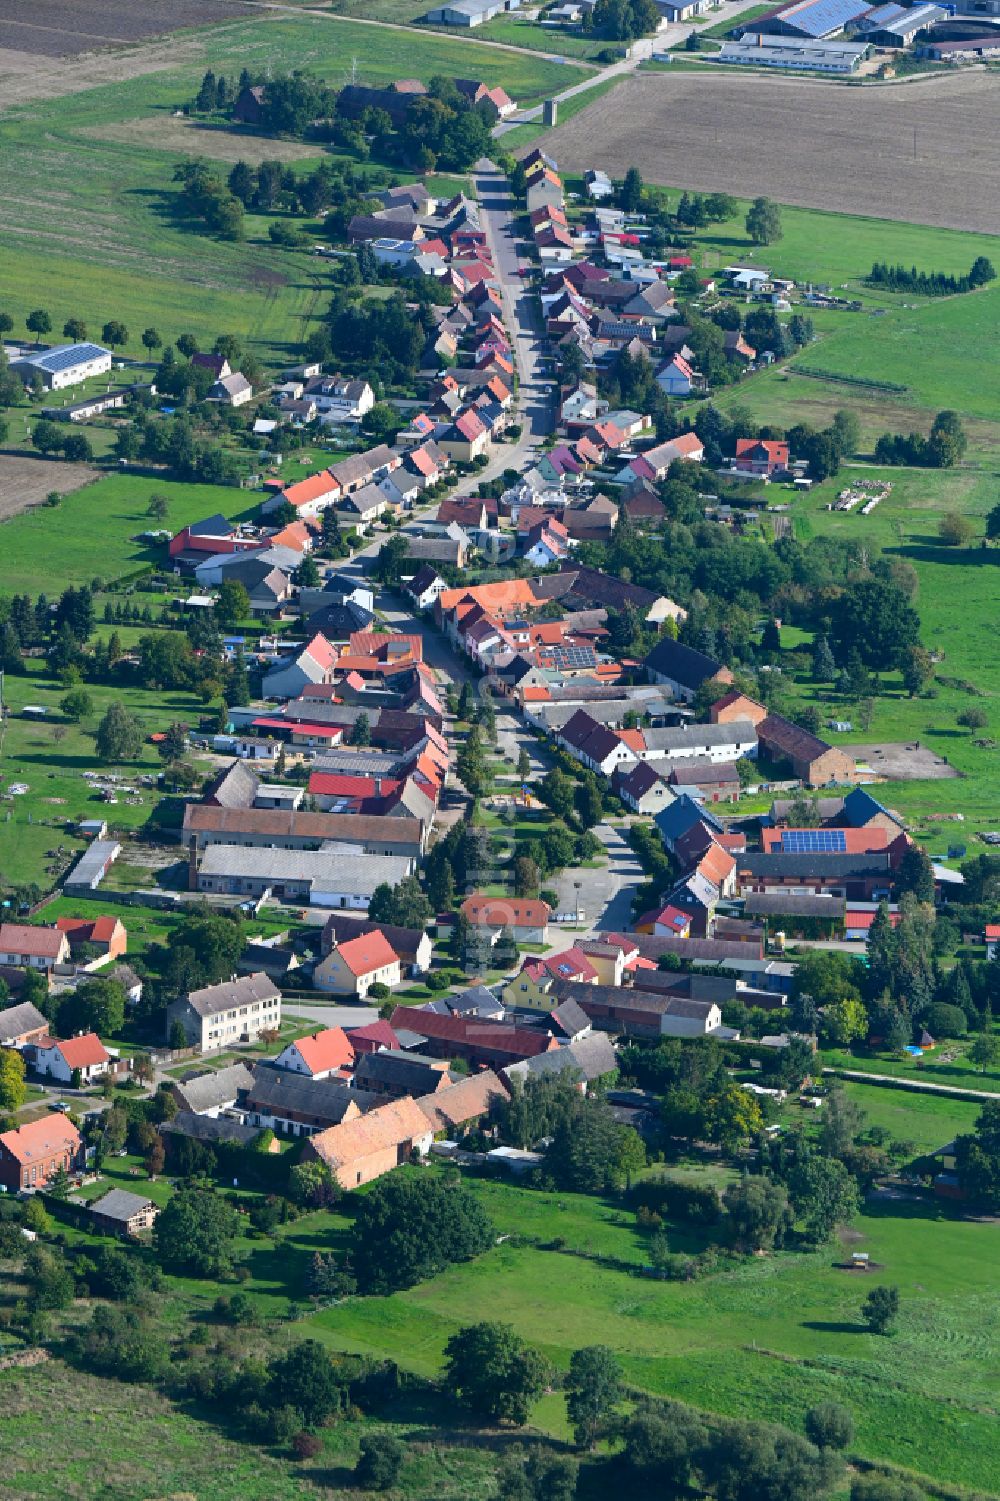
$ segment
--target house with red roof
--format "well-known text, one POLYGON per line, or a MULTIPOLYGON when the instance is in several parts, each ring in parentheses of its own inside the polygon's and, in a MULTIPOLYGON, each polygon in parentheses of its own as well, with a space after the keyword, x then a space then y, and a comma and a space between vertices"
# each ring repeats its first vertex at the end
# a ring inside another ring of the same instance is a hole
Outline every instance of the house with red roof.
POLYGON ((393 1029, 388 1021, 380 1019, 378 1021, 359 1027, 350 1028, 347 1034, 356 1057, 386 1049, 399 1049, 400 1043, 393 1029))
POLYGON ((491 440, 490 428, 473 408, 469 407, 459 413, 439 441, 439 446, 452 461, 468 463, 489 451, 491 440))
POLYGON ((286 503, 292 506, 300 517, 319 515, 326 507, 337 504, 344 488, 330 470, 326 469, 286 487, 263 502, 260 508, 262 516, 268 514, 286 503))
POLYGON ((5 922, 0 924, 0 965, 49 972, 55 965, 69 962, 71 955, 70 944, 66 934, 57 927, 47 927, 5 922))
POLYGON ((442 1014, 422 1008, 397 1006, 390 1020, 394 1029, 414 1032, 423 1039, 421 1052, 439 1058, 463 1058, 471 1065, 497 1068, 556 1049, 560 1045, 552 1034, 536 1026, 522 1027, 470 1017, 442 1014))
POLYGON ((321 633, 317 633, 294 657, 278 663, 263 679, 262 690, 264 698, 289 700, 299 697, 305 688, 311 685, 332 684, 335 680, 338 651, 321 633))
POLYGON ((0 1183, 10 1192, 28 1191, 43 1187, 60 1168, 68 1171, 80 1164, 83 1156, 82 1139, 76 1126, 62 1114, 54 1112, 17 1129, 0 1134, 0 1183))
POLYGON ((732 466, 741 473, 770 477, 776 473, 783 473, 788 470, 790 459, 789 444, 783 441, 742 438, 736 440, 736 451, 732 466))
POLYGON ((320 1080, 346 1073, 354 1066, 355 1051, 351 1041, 341 1026, 323 1029, 289 1044, 274 1060, 275 1067, 304 1075, 315 1080, 320 1080))
POLYGON ((520 973, 505 987, 504 1000, 508 1006, 548 1011, 553 1007, 549 992, 552 980, 565 980, 583 984, 598 984, 600 977, 599 970, 581 949, 575 947, 556 955, 525 959, 520 973))
POLYGON ((386 937, 377 929, 335 944, 314 971, 314 983, 316 987, 330 993, 364 998, 375 983, 389 987, 398 986, 402 980, 401 960, 386 937))
POLYGON ((991 961, 995 960, 1000 949, 1000 924, 986 924, 984 930, 984 939, 986 946, 987 959, 991 961))
POLYGON ((75 958, 80 949, 88 945, 97 950, 100 955, 113 959, 124 956, 127 951, 128 931, 117 916, 108 915, 92 919, 66 917, 56 919, 55 927, 66 935, 75 958))
POLYGON ((112 1066, 113 1059, 94 1032, 64 1040, 55 1040, 50 1037, 44 1038, 35 1044, 35 1068, 38 1073, 55 1079, 64 1084, 70 1084, 77 1069, 82 1083, 89 1083, 107 1073, 112 1066))
POLYGON ((509 928, 518 942, 548 943, 548 922, 552 911, 547 903, 539 899, 512 897, 493 897, 477 892, 469 896, 459 909, 472 927, 490 933, 492 943, 497 940, 504 928, 509 928))

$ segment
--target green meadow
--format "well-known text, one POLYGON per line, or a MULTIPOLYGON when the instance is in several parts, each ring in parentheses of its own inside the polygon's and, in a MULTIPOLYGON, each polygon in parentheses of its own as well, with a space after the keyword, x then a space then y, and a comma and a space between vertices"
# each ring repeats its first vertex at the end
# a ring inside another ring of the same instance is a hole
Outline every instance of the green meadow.
MULTIPOLYGON (((95 328, 112 316, 126 322, 137 350, 141 329, 154 325, 168 341, 189 330, 207 344, 220 332, 237 332, 270 365, 286 361, 327 306, 330 272, 310 254, 276 249, 267 238, 267 221, 254 221, 245 244, 226 243, 178 224, 173 213, 172 168, 187 155, 213 152, 202 131, 186 145, 184 123, 173 114, 192 97, 207 67, 234 79, 242 67, 270 72, 306 68, 336 87, 347 81, 356 59, 359 82, 383 83, 399 76, 402 54, 409 74, 426 79, 439 72, 502 83, 512 96, 529 105, 566 83, 566 70, 526 53, 506 52, 468 40, 415 31, 401 44, 399 33, 314 14, 228 25, 189 34, 182 67, 0 113, 0 147, 4 158, 7 207, 0 233, 3 307, 15 317, 15 338, 28 311, 41 305, 49 311, 57 330, 68 317, 81 317, 95 328)), ((326 154, 320 143, 297 151, 308 163, 326 154)), ((259 159, 262 138, 246 134, 247 154, 259 159)), ((234 160, 231 133, 225 132, 224 162, 234 160)), ((287 143, 277 142, 270 154, 282 155, 287 143)), ((372 166, 386 180, 389 171, 372 166)))
POLYGON ((89 584, 96 579, 110 582, 165 559, 164 546, 138 540, 143 531, 169 528, 173 533, 188 524, 221 511, 229 520, 252 515, 261 497, 241 489, 169 481, 158 476, 110 474, 66 496, 58 508, 35 507, 2 524, 2 581, 4 593, 43 592, 53 596, 69 585, 89 584), (155 493, 168 497, 168 514, 161 520, 147 516, 150 496, 155 493))

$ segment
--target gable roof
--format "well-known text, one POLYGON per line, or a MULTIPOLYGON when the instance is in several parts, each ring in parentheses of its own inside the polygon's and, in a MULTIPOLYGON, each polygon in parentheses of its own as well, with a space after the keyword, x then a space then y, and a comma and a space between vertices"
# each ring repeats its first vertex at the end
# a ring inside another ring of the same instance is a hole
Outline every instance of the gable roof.
POLYGON ((418 1098, 416 1102, 434 1132, 463 1125, 488 1113, 495 1100, 506 1100, 507 1094, 499 1077, 490 1069, 464 1078, 437 1093, 418 1098))
POLYGON ((92 1214, 126 1224, 137 1215, 146 1211, 153 1207, 150 1199, 116 1188, 112 1188, 96 1201, 91 1201, 87 1207, 92 1214))
POLYGON ((338 944, 336 951, 341 956, 349 971, 356 977, 362 977, 378 969, 399 963, 399 958, 380 929, 376 929, 338 944))
POLYGON ((20 1037, 28 1033, 48 1028, 47 1020, 31 1002, 26 1002, 0 1010, 0 1046, 10 1046, 20 1037))
POLYGON ((512 1057, 527 1057, 546 1050, 554 1044, 551 1035, 542 1029, 514 1026, 500 1022, 492 1022, 473 1017, 440 1014, 423 1008, 397 1006, 390 1021, 394 1028, 408 1030, 426 1038, 490 1052, 508 1054, 512 1057))
POLYGON ((526 898, 491 897, 483 893, 473 893, 463 903, 460 909, 464 916, 475 926, 541 928, 547 924, 552 909, 543 900, 526 898))
POLYGON ((234 1063, 223 1068, 204 1072, 186 1080, 181 1080, 172 1084, 171 1091, 179 1100, 183 1107, 192 1113, 197 1114, 235 1102, 239 1095, 251 1087, 254 1076, 253 1069, 242 1063, 234 1063))
POLYGON ((297 1039, 293 1044, 312 1075, 352 1064, 354 1059, 354 1049, 342 1027, 337 1026, 318 1031, 314 1034, 297 1039))
POLYGON ((68 1149, 74 1154, 79 1150, 81 1138, 76 1126, 62 1114, 54 1112, 37 1120, 26 1124, 17 1129, 0 1134, 0 1148, 24 1168, 45 1160, 68 1149))
POLYGON ((105 1048, 96 1034, 91 1033, 58 1042, 56 1046, 67 1065, 72 1069, 94 1066, 110 1061, 110 1055, 105 1048))
POLYGON ((663 636, 644 659, 644 667, 662 674, 692 691, 697 689, 702 683, 715 677, 724 665, 715 659, 668 636, 663 636))
POLYGON ((375 1103, 376 1096, 337 1080, 316 1080, 263 1064, 255 1070, 253 1083, 245 1098, 245 1109, 280 1116, 286 1112, 310 1116, 315 1120, 339 1123, 352 1105, 361 1111, 375 1103))
POLYGON ((16 954, 25 954, 33 957, 57 960, 67 941, 64 934, 56 927, 46 927, 4 922, 0 924, 0 951, 16 954))
POLYGON ((255 1001, 280 998, 281 992, 269 977, 261 971, 253 974, 199 989, 188 994, 187 1001, 197 1015, 206 1018, 255 1001))
POLYGON ((309 1145, 318 1157, 334 1170, 352 1162, 427 1136, 430 1130, 426 1116, 414 1100, 406 1098, 375 1107, 360 1118, 334 1126, 312 1137, 309 1145))

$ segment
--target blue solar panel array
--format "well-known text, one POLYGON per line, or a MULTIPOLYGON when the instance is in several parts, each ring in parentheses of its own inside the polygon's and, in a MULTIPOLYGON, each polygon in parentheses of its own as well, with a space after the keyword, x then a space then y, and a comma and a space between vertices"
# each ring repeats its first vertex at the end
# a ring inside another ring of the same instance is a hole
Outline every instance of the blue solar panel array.
POLYGON ((844 829, 802 829, 783 831, 781 843, 781 853, 821 853, 832 854, 847 853, 844 829))
POLYGON ((90 362, 108 354, 107 350, 92 344, 73 344, 55 348, 38 356, 34 362, 40 367, 52 372, 58 372, 85 362, 90 362))
POLYGON ((852 20, 865 13, 870 7, 861 0, 808 0, 803 4, 792 5, 778 14, 781 20, 806 36, 813 38, 823 38, 841 30, 852 20))

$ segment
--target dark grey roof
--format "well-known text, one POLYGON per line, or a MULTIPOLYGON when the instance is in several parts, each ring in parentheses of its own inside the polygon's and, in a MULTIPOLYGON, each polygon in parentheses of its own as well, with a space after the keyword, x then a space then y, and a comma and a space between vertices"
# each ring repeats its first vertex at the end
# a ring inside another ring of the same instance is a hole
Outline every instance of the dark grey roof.
POLYGON ((800 894, 781 892, 747 893, 744 909, 748 915, 763 916, 781 916, 828 917, 843 921, 846 909, 846 901, 842 898, 835 898, 818 893, 800 894))
POLYGON ((649 669, 662 674, 693 692, 704 682, 714 677, 720 670, 723 664, 716 660, 665 635, 644 659, 644 665, 649 669))
POLYGON ((241 1145, 248 1145, 260 1135, 260 1128, 245 1126, 239 1122, 226 1116, 215 1117, 203 1116, 182 1109, 169 1121, 163 1122, 158 1128, 161 1134, 165 1132, 208 1143, 231 1142, 241 1145))
POLYGON ((737 858, 737 879, 745 873, 751 876, 768 877, 831 877, 845 879, 861 879, 883 875, 890 876, 890 859, 888 850, 863 854, 827 854, 803 851, 741 854, 737 858))
POLYGON ((114 1187, 100 1199, 89 1204, 89 1209, 91 1213, 126 1224, 130 1220, 136 1215, 148 1209, 153 1202, 147 1198, 114 1187))
POLYGON ((280 997, 280 991, 268 977, 260 972, 190 992, 187 999, 193 1010, 203 1018, 213 1016, 249 1002, 280 997))
POLYGON ((23 1034, 40 1029, 47 1029, 48 1024, 45 1018, 31 1002, 25 1002, 0 1011, 0 1045, 7 1046, 23 1034))
POLYGON ((589 1018, 576 1001, 570 998, 563 1001, 552 1010, 547 1019, 555 1023, 557 1029, 571 1039, 590 1029, 591 1025, 589 1018))
POLYGON ((306 630, 311 634, 319 632, 329 640, 337 642, 348 640, 353 633, 366 630, 375 619, 374 614, 352 600, 341 603, 333 603, 311 613, 306 622, 306 630))
POLYGON ((253 1083, 254 1070, 242 1063, 235 1063, 221 1069, 205 1072, 184 1080, 174 1082, 170 1089, 182 1108, 198 1114, 234 1103, 240 1092, 249 1089, 253 1083))
POLYGON ((426 935, 423 930, 416 930, 357 917, 335 911, 328 919, 323 930, 323 951, 328 950, 333 939, 339 944, 369 933, 381 932, 399 958, 409 960, 415 958, 419 945, 426 935))
POLYGON ((243 1108, 277 1116, 290 1112, 335 1124, 340 1123, 351 1102, 363 1111, 379 1102, 365 1091, 331 1079, 318 1081, 270 1066, 262 1065, 256 1069, 253 1083, 242 1103, 243 1108))
POLYGON ((379 1052, 362 1055, 356 1062, 354 1075, 356 1083, 363 1088, 366 1083, 379 1084, 404 1090, 415 1096, 423 1094, 435 1088, 443 1073, 449 1083, 456 1081, 441 1061, 410 1053, 403 1055, 397 1050, 384 1050, 379 1052))
POLYGON ((246 808, 253 805, 261 780, 243 759, 236 759, 228 766, 223 768, 208 784, 204 793, 204 800, 213 799, 221 806, 246 808))
POLYGON ((527 1076, 576 1071, 589 1083, 616 1070, 618 1065, 616 1051, 608 1034, 604 1032, 591 1032, 586 1036, 559 1048, 511 1065, 503 1071, 508 1078, 523 1078, 527 1076))

